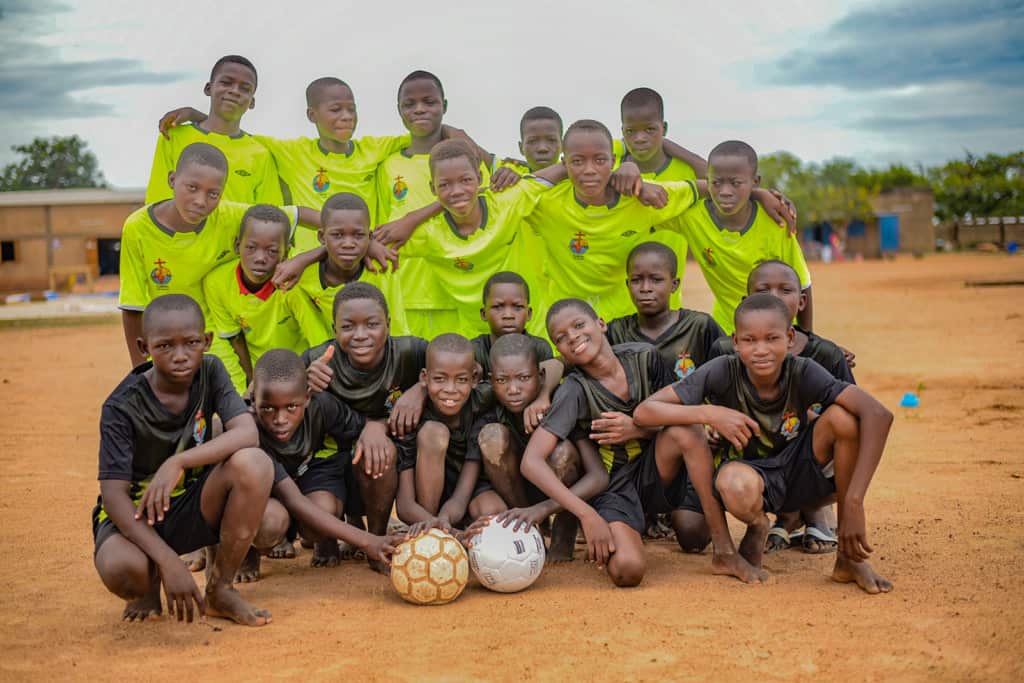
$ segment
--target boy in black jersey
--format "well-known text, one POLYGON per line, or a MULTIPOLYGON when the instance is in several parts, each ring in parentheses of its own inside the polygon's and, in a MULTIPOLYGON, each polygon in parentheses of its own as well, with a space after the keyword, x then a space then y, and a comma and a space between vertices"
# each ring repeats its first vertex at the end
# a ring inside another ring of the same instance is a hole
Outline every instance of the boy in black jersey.
MULTIPOLYGON (((555 396, 550 410, 527 444, 521 467, 524 476, 580 520, 588 546, 588 557, 605 567, 616 586, 635 586, 641 582, 647 566, 642 541, 646 515, 671 510, 671 501, 691 477, 703 503, 717 506, 711 491, 711 459, 697 452, 689 453, 678 447, 676 430, 656 430, 639 427, 633 420, 633 409, 654 392, 672 383, 673 376, 650 344, 624 344, 612 348, 605 335, 606 327, 589 305, 579 299, 563 299, 552 306, 547 315, 548 332, 563 358, 574 367, 555 396), (588 505, 560 482, 546 461, 560 441, 575 433, 595 441, 611 480, 607 490, 593 498, 588 505)), ((715 570, 755 582, 761 578, 757 572, 733 552, 723 516, 715 529, 716 547, 715 570)))
MULTIPOLYGON (((271 456, 274 464, 274 484, 259 531, 253 543, 256 550, 265 552, 279 546, 297 523, 304 538, 336 544, 340 540, 365 552, 375 570, 384 571, 393 548, 391 538, 371 534, 339 520, 346 498, 345 474, 350 454, 352 464, 358 464, 363 454, 359 446, 353 445, 365 426, 365 419, 329 392, 310 393, 307 385, 305 366, 297 354, 287 349, 273 349, 264 354, 256 364, 254 374, 253 402, 262 449, 271 456), (328 448, 326 443, 328 437, 334 440, 328 448)), ((252 581, 259 578, 259 553, 251 553, 256 559, 252 581)), ((322 555, 314 551, 313 566, 324 566, 322 555)))
MULTIPOLYGON (((350 467, 359 486, 358 493, 366 506, 367 528, 372 534, 385 535, 398 484, 396 465, 398 448, 389 431, 388 420, 406 422, 398 415, 401 399, 408 399, 411 406, 422 406, 423 388, 417 386, 426 357, 427 342, 417 337, 389 336, 389 306, 380 290, 368 283, 355 282, 343 288, 334 299, 335 338, 303 353, 302 360, 307 366, 307 379, 313 392, 327 391, 340 399, 365 418, 366 423, 357 441, 363 455, 358 467, 350 467)), ((419 408, 411 410, 414 419, 419 420, 419 408)))
MULTIPOLYGON (((717 454, 722 460, 715 477, 715 491, 728 511, 748 526, 739 552, 754 566, 760 568, 769 526, 766 513, 798 510, 837 495, 839 508, 839 550, 832 576, 836 582, 855 582, 868 593, 889 592, 893 585, 873 570, 866 560, 872 551, 867 539, 863 500, 883 452, 893 415, 875 399, 857 387, 837 379, 812 360, 788 355, 794 336, 789 308, 779 299, 765 292, 747 296, 736 309, 733 340, 737 354, 713 359, 686 378, 658 392, 636 410, 635 421, 645 426, 672 425, 689 427, 680 443, 685 450, 711 455, 702 425, 711 426, 727 444, 717 454)), ((713 512, 704 504, 708 520, 721 516, 720 509, 713 512)))
MULTIPOLYGON (((525 410, 541 394, 546 370, 539 365, 536 348, 530 337, 520 334, 507 334, 497 339, 490 350, 491 368, 491 385, 496 401, 494 407, 478 418, 470 435, 471 443, 477 444, 482 455, 483 468, 488 479, 505 502, 514 507, 498 516, 496 521, 507 526, 514 523, 515 527, 540 523, 555 514, 547 556, 549 562, 572 561, 578 522, 571 513, 560 511, 560 506, 523 478, 520 469, 521 459, 531 431, 526 421, 525 410)), ((568 439, 560 441, 546 462, 561 482, 583 500, 589 499, 607 487, 608 475, 593 444, 585 437, 574 443, 568 439)))
POLYGON ((527 433, 532 432, 539 424, 544 412, 549 408, 551 396, 561 381, 563 364, 553 358, 550 343, 544 338, 528 334, 525 330, 534 313, 530 305, 530 287, 520 274, 508 271, 501 271, 491 276, 485 284, 481 316, 488 324, 490 332, 472 339, 474 357, 482 371, 481 380, 488 380, 491 372, 490 357, 492 346, 499 337, 510 334, 524 335, 534 348, 539 364, 544 370, 542 391, 533 398, 523 411, 527 433))
POLYGON ((424 410, 423 420, 416 434, 415 448, 402 448, 399 455, 399 483, 396 506, 399 519, 412 526, 408 535, 413 536, 432 525, 449 531, 453 525, 461 526, 465 518, 471 520, 505 511, 506 505, 482 476, 479 446, 471 441, 470 432, 477 417, 492 405, 493 399, 489 385, 480 383, 471 343, 462 335, 447 333, 434 338, 427 347, 426 366, 421 372, 420 381, 429 398, 424 410))
POLYGON ((101 412, 99 474, 101 494, 93 511, 94 563, 107 589, 128 601, 122 617, 129 622, 161 614, 160 584, 164 586, 169 612, 191 622, 196 612, 229 618, 243 625, 260 626, 271 622, 270 612, 249 605, 233 587, 232 582, 258 528, 273 479, 272 462, 258 447, 257 428, 218 357, 204 354, 211 342, 200 306, 187 295, 173 294, 153 299, 142 315, 142 336, 136 341, 141 355, 153 359, 136 367, 105 401, 101 412), (200 591, 178 555, 217 544, 204 593, 200 591), (223 423, 224 431, 215 437, 210 434, 215 413, 223 423))

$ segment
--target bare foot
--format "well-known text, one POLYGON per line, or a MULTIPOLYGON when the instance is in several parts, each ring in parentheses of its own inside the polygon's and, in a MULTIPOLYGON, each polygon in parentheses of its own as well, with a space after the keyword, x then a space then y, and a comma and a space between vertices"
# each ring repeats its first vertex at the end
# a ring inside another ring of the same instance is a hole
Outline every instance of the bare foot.
POLYGON ((578 524, 576 517, 570 513, 562 512, 555 515, 552 527, 551 538, 547 552, 546 562, 561 563, 572 561, 578 524))
POLYGON ((765 570, 753 566, 743 557, 738 554, 721 555, 714 553, 712 559, 712 574, 733 576, 748 584, 763 583, 767 581, 769 575, 765 570))
POLYGON ((150 588, 146 595, 136 600, 126 602, 122 616, 122 620, 127 622, 144 621, 148 618, 153 619, 159 619, 162 614, 162 606, 160 594, 160 585, 159 578, 154 575, 154 580, 151 584, 150 588))
POLYGON ((246 555, 243 559, 234 578, 234 582, 239 583, 245 583, 256 582, 261 579, 260 567, 261 557, 259 551, 251 546, 246 555))
POLYGON ((367 559, 370 569, 385 576, 390 576, 390 566, 385 562, 377 560, 367 559))
POLYGON ((311 566, 316 567, 334 567, 338 565, 341 558, 341 554, 337 540, 332 538, 314 543, 313 552, 313 556, 311 560, 311 566))
POLYGON ((748 524, 746 532, 739 546, 738 551, 741 556, 754 567, 758 569, 762 568, 762 561, 768 533, 770 529, 770 524, 767 515, 762 513, 759 519, 752 524, 748 524))
POLYGON ((207 615, 229 619, 243 625, 252 626, 262 626, 271 622, 272 618, 269 611, 257 608, 245 601, 237 590, 230 585, 220 584, 213 584, 206 589, 206 609, 207 615))
POLYGON ((296 550, 293 542, 286 539, 284 539, 267 553, 267 556, 272 559, 291 559, 296 557, 296 550))
POLYGON ((838 553, 831 577, 834 581, 841 583, 856 583, 861 589, 870 594, 887 593, 893 591, 893 584, 887 579, 874 571, 869 562, 854 562, 841 553, 838 553))
POLYGON ((182 556, 182 559, 191 572, 199 572, 206 568, 207 564, 205 549, 200 549, 182 556))
POLYGON ((304 537, 300 535, 299 539, 301 547, 305 549, 312 549, 314 546, 314 542, 309 540, 304 537))

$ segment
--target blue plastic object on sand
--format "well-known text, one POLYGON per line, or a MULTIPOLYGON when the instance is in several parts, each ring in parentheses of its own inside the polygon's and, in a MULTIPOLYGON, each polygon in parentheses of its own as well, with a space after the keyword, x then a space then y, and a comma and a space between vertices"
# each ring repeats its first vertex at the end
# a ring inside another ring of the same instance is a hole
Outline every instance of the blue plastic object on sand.
POLYGON ((911 408, 918 407, 920 403, 920 398, 915 394, 910 392, 906 392, 903 396, 900 402, 900 407, 907 407, 911 408))

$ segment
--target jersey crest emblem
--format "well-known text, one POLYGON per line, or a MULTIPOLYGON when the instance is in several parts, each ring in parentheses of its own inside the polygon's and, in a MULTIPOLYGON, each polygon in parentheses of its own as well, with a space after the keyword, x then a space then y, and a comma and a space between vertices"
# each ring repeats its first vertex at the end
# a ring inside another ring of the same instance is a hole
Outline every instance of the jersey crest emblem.
POLYGON ((570 241, 569 246, 570 250, 576 258, 582 258, 589 249, 589 243, 584 232, 580 231, 575 233, 574 238, 570 241))
POLYGON ((678 355, 674 370, 676 375, 679 379, 683 379, 693 373, 696 367, 694 362, 688 353, 684 351, 678 355))
POLYGON ((161 259, 157 259, 154 263, 156 267, 150 272, 150 277, 153 282, 159 286, 166 287, 170 283, 172 276, 170 269, 167 266, 166 262, 161 259))
POLYGON ((822 412, 822 407, 821 403, 815 403, 810 406, 809 410, 816 415, 820 415, 822 412))
POLYGON ((473 271, 474 264, 460 257, 454 259, 453 266, 465 272, 473 271))
POLYGON ((313 179, 312 183, 314 190, 318 193, 322 193, 326 191, 330 188, 330 183, 326 169, 321 167, 318 170, 313 179))
POLYGON ((408 192, 408 186, 401 175, 396 177, 392 187, 392 192, 395 199, 400 200, 404 199, 408 192))
POLYGON ((403 393, 398 385, 397 385, 390 388, 388 396, 385 401, 385 409, 390 412, 399 398, 400 398, 403 393))
POLYGON ((702 253, 706 263, 710 266, 715 266, 716 264, 712 247, 706 247, 702 253))
POLYGON ((246 334, 250 334, 252 330, 243 316, 238 316, 237 321, 241 330, 246 334))
POLYGON ((799 420, 793 411, 787 411, 783 416, 780 431, 781 435, 788 441, 796 437, 799 430, 800 424, 799 420))
POLYGON ((194 443, 198 446, 204 442, 207 428, 207 424, 201 408, 197 413, 194 421, 192 435, 194 443))

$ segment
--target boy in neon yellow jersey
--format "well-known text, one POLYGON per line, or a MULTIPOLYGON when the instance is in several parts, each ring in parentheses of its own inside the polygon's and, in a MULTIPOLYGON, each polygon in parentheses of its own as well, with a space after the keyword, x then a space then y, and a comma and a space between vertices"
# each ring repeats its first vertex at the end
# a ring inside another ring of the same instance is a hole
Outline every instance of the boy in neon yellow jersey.
POLYGON ((219 148, 230 161, 230 170, 222 193, 224 199, 248 204, 263 203, 283 205, 277 170, 270 152, 241 128, 241 120, 247 110, 254 108, 257 80, 256 69, 248 59, 233 54, 218 59, 211 72, 210 81, 204 86, 204 93, 211 98, 209 114, 202 118, 202 124, 179 126, 163 134, 158 140, 145 199, 148 204, 171 198, 172 192, 168 178, 184 148, 195 142, 204 142, 219 148))
POLYGON ((246 385, 252 385, 253 368, 263 353, 274 348, 288 349, 299 353, 332 337, 330 329, 324 325, 312 303, 299 290, 279 291, 272 282, 275 268, 287 253, 287 246, 292 228, 286 214, 279 208, 268 205, 254 205, 244 213, 235 243, 235 251, 239 256, 239 262, 225 263, 208 274, 202 284, 217 336, 229 340, 245 373, 246 385))
POLYGON ((727 334, 733 332, 733 317, 736 307, 745 295, 748 274, 759 263, 766 260, 780 260, 788 264, 797 272, 807 303, 797 315, 798 324, 805 330, 812 330, 812 307, 810 274, 799 243, 794 236, 779 228, 774 216, 766 209, 763 190, 759 189, 760 177, 757 173, 757 154, 750 145, 739 141, 727 141, 715 147, 711 152, 708 169, 710 197, 664 227, 681 232, 693 250, 706 281, 715 296, 712 315, 727 334))

